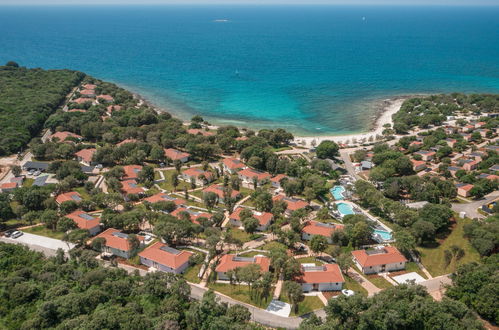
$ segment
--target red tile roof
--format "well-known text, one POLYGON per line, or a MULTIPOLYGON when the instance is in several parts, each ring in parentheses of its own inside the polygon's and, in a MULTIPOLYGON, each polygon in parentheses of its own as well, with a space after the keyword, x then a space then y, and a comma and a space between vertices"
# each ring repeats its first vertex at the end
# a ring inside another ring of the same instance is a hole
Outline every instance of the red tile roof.
POLYGON ((302 283, 309 283, 313 284, 318 283, 344 283, 345 281, 340 269, 337 264, 326 264, 321 267, 317 267, 311 268, 306 267, 302 268, 302 272, 301 276, 296 279, 302 283))
POLYGON ((280 200, 281 200, 287 203, 287 209, 291 211, 293 211, 307 207, 309 203, 303 200, 285 196, 281 194, 280 194, 273 197, 273 201, 280 200))
POLYGON ((139 253, 139 256, 153 261, 159 264, 167 266, 173 269, 177 269, 186 263, 193 254, 192 252, 186 251, 182 251, 171 248, 169 249, 167 245, 160 242, 156 242, 156 243, 148 247, 139 253))
POLYGON ((89 103, 93 101, 87 98, 78 98, 71 101, 78 104, 83 104, 89 102, 89 103))
POLYGON ((164 193, 158 193, 156 194, 144 199, 144 201, 149 201, 147 202, 153 203, 165 201, 167 202, 168 201, 174 202, 177 206, 179 205, 186 204, 186 201, 182 199, 173 197, 168 195, 164 193))
POLYGON ((188 168, 181 173, 189 177, 195 177, 197 180, 202 174, 207 180, 211 181, 213 177, 213 173, 209 171, 203 171, 202 169, 198 168, 188 168))
POLYGON ((142 187, 138 186, 136 181, 132 179, 133 180, 128 180, 122 181, 122 190, 127 194, 140 194, 144 192, 144 190, 142 187))
POLYGON ((116 144, 118 145, 116 146, 120 146, 128 143, 136 143, 139 141, 135 139, 126 139, 122 141, 116 144))
POLYGON ((95 89, 97 86, 93 84, 86 84, 82 86, 84 87, 82 88, 89 89, 95 89))
POLYGON ((69 137, 77 138, 78 139, 82 139, 82 136, 79 135, 71 132, 65 131, 61 131, 63 132, 57 132, 53 134, 50 136, 50 140, 54 140, 52 139, 57 138, 59 139, 59 142, 63 142, 64 141, 69 137))
POLYGON ((64 216, 66 217, 73 220, 80 229, 87 229, 87 230, 91 229, 100 225, 100 220, 102 220, 98 217, 94 217, 91 215, 81 210, 77 210, 64 216))
POLYGON ((271 176, 269 173, 265 172, 258 171, 250 168, 247 168, 242 170, 237 174, 240 176, 251 178, 257 177, 257 180, 260 181, 271 178, 271 176))
POLYGON ((94 90, 90 90, 87 89, 80 91, 80 94, 83 95, 93 95, 91 96, 95 95, 95 91, 94 90))
POLYGON ((67 111, 71 113, 78 112, 87 112, 87 110, 83 109, 71 109, 67 111))
MULTIPOLYGON (((224 187, 220 185, 215 184, 203 189, 203 193, 212 192, 216 194, 220 199, 223 199, 224 197, 224 187)), ((240 192, 236 190, 231 190, 231 197, 234 198, 235 198, 240 195, 240 192)))
POLYGON ((174 161, 175 160, 180 160, 187 157, 187 158, 191 156, 190 155, 189 153, 182 152, 176 149, 170 148, 168 149, 164 149, 165 156, 169 158, 174 161))
POLYGON ((215 134, 215 133, 201 129, 189 129, 188 128, 187 133, 194 135, 198 135, 199 134, 205 136, 214 136, 215 134))
MULTIPOLYGON (((118 230, 113 228, 109 228, 95 237, 96 238, 103 237, 106 241, 105 246, 116 249, 124 251, 130 251, 130 246, 128 242, 127 234, 125 234, 118 230)), ((141 241, 144 241, 144 237, 137 234, 137 238, 141 241)))
MULTIPOLYGON (((268 212, 260 212, 252 211, 253 215, 254 218, 258 220, 260 225, 265 226, 271 222, 273 218, 273 214, 268 212)), ((235 220, 240 221, 240 214, 244 208, 245 207, 239 207, 234 210, 234 212, 230 215, 230 219, 234 219, 235 220)))
POLYGON ((352 255, 363 268, 373 266, 383 265, 395 263, 406 262, 407 260, 396 248, 391 246, 389 246, 379 249, 379 253, 369 253, 364 250, 360 250, 352 251, 352 255))
POLYGON ((92 158, 97 149, 93 148, 90 148, 88 149, 83 149, 75 153, 76 156, 89 163, 92 161, 92 158))
POLYGON ((10 182, 6 183, 3 183, 0 187, 2 189, 12 189, 17 188, 17 183, 15 182, 10 182))
POLYGON ((230 270, 234 270, 235 268, 247 266, 251 264, 255 264, 259 265, 262 272, 269 272, 270 260, 268 257, 260 256, 256 256, 252 258, 243 258, 238 261, 236 254, 228 254, 223 256, 222 257, 218 265, 216 268, 216 272, 226 272, 230 270), (236 257, 236 260, 233 259, 236 257))
POLYGON ((240 159, 234 158, 226 158, 221 162, 228 168, 232 170, 241 169, 243 169, 247 166, 243 163, 242 163, 240 159))
POLYGON ((313 235, 319 235, 324 236, 329 238, 333 232, 338 230, 342 230, 344 229, 344 225, 340 224, 328 224, 322 223, 315 221, 308 221, 303 228, 302 231, 308 234, 313 235))
POLYGON ((187 212, 190 216, 190 221, 194 223, 199 224, 198 219, 202 217, 204 217, 208 219, 211 219, 212 215, 210 213, 202 212, 198 212, 191 209, 183 208, 185 207, 180 207, 170 213, 173 216, 179 219, 181 219, 181 213, 183 212, 187 212))
POLYGON ((96 97, 98 98, 96 99, 102 99, 106 101, 109 101, 110 102, 114 100, 114 98, 112 96, 108 95, 100 95, 96 97))
POLYGON ((107 111, 110 112, 115 111, 119 111, 123 108, 119 105, 111 105, 107 107, 107 111))
POLYGON ((71 201, 80 202, 82 199, 81 195, 77 192, 74 191, 70 192, 69 192, 61 194, 56 197, 56 202, 60 204, 67 201, 71 201))
POLYGON ((121 179, 124 180, 137 179, 140 171, 142 170, 142 166, 140 165, 127 165, 122 167, 124 168, 125 176, 121 179))
POLYGON ((281 180, 285 178, 290 178, 286 175, 284 174, 279 174, 277 175, 270 180, 271 182, 280 183, 281 180))

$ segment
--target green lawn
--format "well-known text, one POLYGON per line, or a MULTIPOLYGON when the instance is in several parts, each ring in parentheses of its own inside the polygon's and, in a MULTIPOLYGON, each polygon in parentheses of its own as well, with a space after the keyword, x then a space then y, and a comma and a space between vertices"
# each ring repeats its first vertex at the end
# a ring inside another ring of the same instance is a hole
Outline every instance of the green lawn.
POLYGON ((77 192, 81 195, 82 198, 86 200, 90 200, 91 198, 89 194, 84 187, 78 187, 73 190, 77 192))
POLYGON ((422 263, 433 276, 437 276, 452 273, 459 265, 479 260, 479 254, 471 245, 467 239, 463 237, 463 226, 474 221, 468 218, 464 219, 459 218, 455 227, 447 238, 436 247, 418 247, 417 249, 420 254, 422 263), (453 260, 451 262, 448 266, 445 266, 444 255, 444 251, 448 249, 451 245, 455 245, 461 248, 465 251, 465 255, 459 261, 453 260))
POLYGON ((314 257, 310 257, 312 256, 308 257, 300 258, 295 259, 297 260, 302 264, 306 263, 308 264, 312 264, 312 263, 318 266, 322 265, 323 263, 318 260, 314 257))
POLYGON ((286 250, 287 250, 287 248, 284 244, 274 241, 266 243, 265 244, 259 247, 258 248, 258 249, 263 250, 269 250, 269 251, 274 248, 280 248, 286 250))
POLYGON ((48 237, 61 240, 63 238, 64 234, 64 233, 56 231, 51 231, 53 230, 47 229, 43 224, 42 226, 38 226, 25 229, 21 230, 24 232, 39 235, 48 237))
POLYGON ((344 287, 346 289, 351 290, 355 292, 364 296, 365 297, 367 297, 368 293, 366 289, 365 289, 357 282, 348 276, 344 275, 345 282, 344 287))
POLYGON ((198 265, 191 266, 187 268, 187 270, 183 273, 183 277, 189 282, 196 283, 200 283, 201 281, 201 279, 197 277, 201 268, 202 264, 198 264, 198 265))
POLYGON ((415 262, 407 262, 406 265, 405 269, 408 273, 413 272, 415 272, 422 276, 423 278, 427 279, 427 277, 425 274, 419 267, 415 262))
MULTIPOLYGON (((296 314, 294 308, 292 305, 290 317, 291 316, 300 316, 314 311, 315 310, 319 309, 324 308, 324 304, 322 302, 318 297, 314 296, 305 296, 304 300, 298 304, 298 311, 296 314)), ((279 300, 285 302, 289 303, 289 301, 286 295, 282 293, 279 300)))
POLYGON ((251 235, 242 230, 235 228, 229 228, 227 231, 231 233, 232 237, 239 240, 243 242, 243 243, 251 241, 252 239, 251 235))
MULTIPOLYGON (((164 170, 166 171, 162 171, 165 177, 165 181, 162 182, 158 184, 160 187, 168 191, 172 191, 174 190, 172 185, 171 182, 172 173, 176 172, 176 170, 164 170)), ((176 188, 177 191, 183 191, 184 187, 188 188, 186 189, 191 189, 191 185, 189 181, 189 183, 179 179, 179 181, 178 179, 179 184, 176 188)))
POLYGON ((381 289, 384 289, 389 288, 394 286, 384 278, 378 275, 374 274, 370 275, 365 275, 365 277, 377 287, 381 289))
POLYGON ((23 183, 23 186, 26 187, 31 187, 33 184, 35 180, 31 178, 26 178, 23 183))
POLYGON ((212 289, 228 296, 239 301, 253 305, 264 309, 267 308, 272 298, 273 287, 267 299, 263 300, 254 301, 250 299, 249 292, 249 287, 245 285, 235 285, 216 283, 211 283, 207 286, 212 289))

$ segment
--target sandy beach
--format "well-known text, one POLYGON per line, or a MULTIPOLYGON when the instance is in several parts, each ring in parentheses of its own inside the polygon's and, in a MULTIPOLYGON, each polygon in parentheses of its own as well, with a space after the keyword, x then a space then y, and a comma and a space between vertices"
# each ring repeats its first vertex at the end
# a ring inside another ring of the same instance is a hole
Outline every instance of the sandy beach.
POLYGON ((367 142, 370 138, 373 142, 376 138, 376 136, 381 136, 384 129, 383 125, 392 123, 392 115, 399 111, 403 103, 408 97, 404 97, 400 98, 384 100, 384 104, 379 117, 377 119, 373 130, 366 132, 353 134, 343 135, 319 136, 295 136, 294 142, 298 145, 308 147, 312 147, 319 144, 321 141, 328 140, 332 140, 339 144, 354 144, 364 140, 367 142))

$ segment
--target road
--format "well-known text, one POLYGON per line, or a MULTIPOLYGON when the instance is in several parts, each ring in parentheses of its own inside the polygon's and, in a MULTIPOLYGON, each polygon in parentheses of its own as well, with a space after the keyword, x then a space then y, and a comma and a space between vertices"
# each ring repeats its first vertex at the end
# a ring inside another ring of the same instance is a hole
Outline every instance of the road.
POLYGON ((480 219, 486 217, 481 214, 477 212, 477 209, 481 207, 482 205, 487 204, 499 198, 499 191, 496 190, 479 200, 474 201, 470 203, 452 203, 452 210, 458 213, 461 212, 466 212, 466 216, 470 218, 478 218, 480 219))

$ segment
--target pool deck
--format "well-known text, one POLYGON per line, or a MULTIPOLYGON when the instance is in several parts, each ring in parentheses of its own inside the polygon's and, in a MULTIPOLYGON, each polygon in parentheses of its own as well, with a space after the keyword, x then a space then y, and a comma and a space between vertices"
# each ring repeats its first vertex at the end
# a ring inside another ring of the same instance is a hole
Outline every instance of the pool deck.
POLYGON ((384 224, 376 217, 375 217, 370 214, 365 210, 355 203, 345 200, 343 200, 338 202, 338 203, 342 203, 349 204, 354 210, 356 209, 361 210, 362 213, 370 219, 374 221, 387 232, 392 233, 393 230, 389 228, 384 224))

